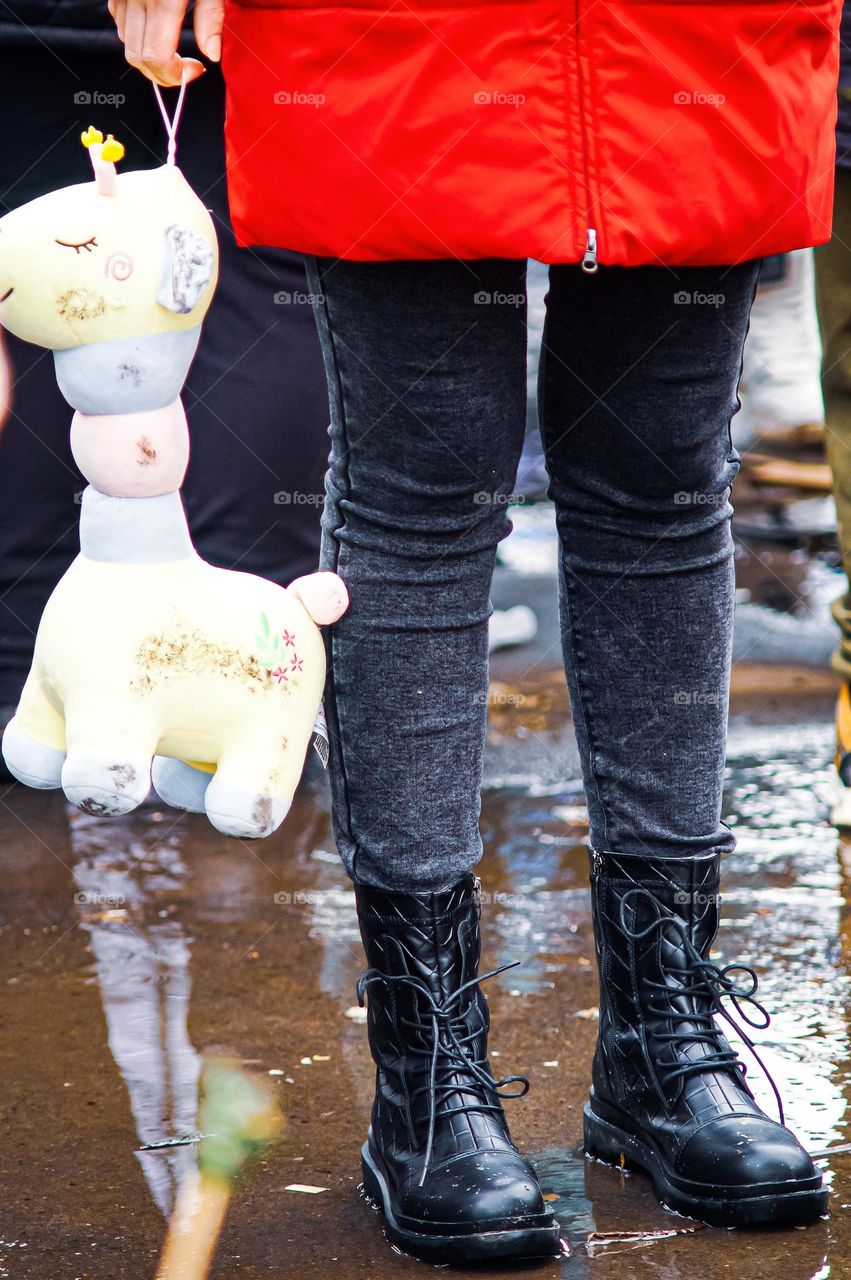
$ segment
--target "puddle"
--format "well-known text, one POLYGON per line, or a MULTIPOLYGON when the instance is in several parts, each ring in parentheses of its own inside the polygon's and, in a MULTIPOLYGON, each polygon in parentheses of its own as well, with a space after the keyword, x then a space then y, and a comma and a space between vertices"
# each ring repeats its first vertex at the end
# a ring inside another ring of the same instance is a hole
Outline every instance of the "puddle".
MULTIPOLYGON (((259 845, 225 840, 200 820, 149 811, 113 823, 69 816, 60 801, 14 788, 0 798, 0 865, 4 886, 0 924, 0 1078, 4 1080, 0 1189, 5 1210, 0 1275, 38 1280, 138 1280, 153 1275, 167 1210, 195 1155, 195 1145, 139 1149, 196 1131, 195 1088, 201 1058, 220 1051, 237 1055, 271 1080, 287 1117, 284 1138, 241 1190, 231 1210, 215 1277, 354 1276, 379 1280, 426 1273, 421 1265, 392 1253, 357 1197, 358 1149, 368 1122, 373 1072, 363 1025, 351 1016, 354 982, 362 966, 353 896, 333 851, 325 792, 302 795, 281 833, 259 845), (293 1185, 328 1187, 322 1196, 284 1195, 293 1185)), ((584 1277, 626 1266, 630 1277, 811 1280, 844 1273, 851 1240, 851 1133, 849 1129, 849 1023, 851 859, 824 820, 830 794, 830 725, 733 722, 726 801, 740 844, 726 869, 718 962, 742 959, 756 965, 773 1026, 759 1038, 767 1065, 782 1089, 790 1123, 822 1156, 833 1187, 831 1219, 807 1230, 753 1235, 701 1229, 663 1210, 644 1179, 588 1162, 580 1155, 581 1117, 595 1032, 596 985, 587 888, 586 817, 576 782, 493 786, 483 798, 485 963, 488 967, 519 958, 524 964, 488 982, 498 1070, 531 1075, 532 1092, 508 1111, 517 1142, 533 1154, 574 1255, 513 1275, 584 1277)), ((770 1111, 770 1094, 755 1065, 748 1075, 770 1111)))

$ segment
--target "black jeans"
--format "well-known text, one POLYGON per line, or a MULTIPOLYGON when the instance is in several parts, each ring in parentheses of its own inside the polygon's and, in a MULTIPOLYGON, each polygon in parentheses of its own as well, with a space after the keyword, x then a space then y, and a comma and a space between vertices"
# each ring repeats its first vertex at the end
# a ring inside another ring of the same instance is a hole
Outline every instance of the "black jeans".
MULTIPOLYGON (((525 430, 525 263, 513 261, 360 263, 308 260, 332 402, 332 456, 325 490, 323 559, 347 580, 352 607, 331 632, 329 702, 336 835, 347 869, 360 880, 395 889, 443 888, 457 880, 480 857, 479 792, 485 730, 489 591, 497 544, 509 530, 507 507, 525 430)), ((729 432, 758 263, 734 267, 606 269, 591 277, 572 266, 552 268, 539 387, 541 420, 561 548, 561 609, 564 656, 588 797, 592 844, 604 850, 678 856, 730 849, 733 837, 720 820, 734 590, 729 494, 738 467, 729 432)))
MULTIPOLYGON (((220 279, 183 395, 191 433, 191 461, 183 492, 193 538, 201 555, 216 565, 258 573, 282 583, 316 568, 319 555, 319 512, 328 450, 328 405, 321 358, 301 256, 273 249, 237 250, 228 219, 223 138, 224 88, 220 71, 213 66, 189 89, 178 135, 178 163, 213 214, 221 247, 220 279)), ((47 597, 79 549, 76 497, 84 486, 69 450, 69 431, 73 411, 58 391, 50 353, 10 337, 8 344, 15 382, 12 412, 0 436, 0 704, 15 704, 31 662, 35 634, 47 597)), ((44 44, 0 50, 3 63, 2 100, 17 129, 0 134, 0 214, 57 186, 90 180, 91 169, 78 135, 91 122, 124 142, 128 155, 120 170, 161 165, 165 155, 164 130, 151 88, 127 65, 117 36, 50 50, 44 44), (39 85, 37 110, 30 107, 34 85, 39 85)))

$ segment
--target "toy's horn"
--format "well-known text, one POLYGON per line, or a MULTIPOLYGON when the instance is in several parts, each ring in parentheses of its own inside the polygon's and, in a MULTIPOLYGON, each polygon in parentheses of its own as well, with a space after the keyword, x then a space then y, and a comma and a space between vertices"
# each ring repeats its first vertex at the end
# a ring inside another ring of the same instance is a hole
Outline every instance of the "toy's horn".
POLYGON ((124 146, 109 133, 105 141, 102 133, 91 125, 81 136, 82 145, 87 148, 93 167, 97 189, 100 194, 108 196, 117 196, 117 189, 115 163, 123 158, 125 151, 124 146))

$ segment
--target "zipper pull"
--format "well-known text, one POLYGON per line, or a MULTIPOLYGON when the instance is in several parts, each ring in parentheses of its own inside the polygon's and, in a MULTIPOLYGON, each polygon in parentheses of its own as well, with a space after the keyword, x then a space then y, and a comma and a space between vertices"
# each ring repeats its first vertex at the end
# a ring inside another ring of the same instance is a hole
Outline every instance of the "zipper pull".
POLYGON ((598 269, 597 252, 597 234, 595 229, 591 228, 587 228, 586 237, 586 251, 581 263, 582 270, 589 274, 596 273, 598 269))

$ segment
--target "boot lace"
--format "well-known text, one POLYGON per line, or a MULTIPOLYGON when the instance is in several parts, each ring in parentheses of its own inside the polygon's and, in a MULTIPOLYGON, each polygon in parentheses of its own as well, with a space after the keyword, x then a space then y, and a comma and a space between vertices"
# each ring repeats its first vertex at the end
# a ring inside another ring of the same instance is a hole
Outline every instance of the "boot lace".
POLYGON ((687 1077, 714 1070, 731 1072, 750 1097, 754 1097, 745 1079, 748 1067, 731 1047, 724 1048, 714 1017, 720 1017, 734 1030, 760 1067, 774 1094, 781 1124, 785 1123, 783 1103, 778 1087, 750 1036, 722 1003, 726 999, 731 1003, 742 1022, 752 1029, 765 1030, 772 1020, 766 1009, 755 997, 759 983, 755 971, 744 964, 734 963, 720 967, 699 952, 692 941, 687 923, 663 905, 649 889, 638 887, 626 891, 620 902, 620 927, 627 938, 639 941, 670 926, 678 933, 687 960, 683 966, 669 964, 665 970, 678 984, 672 988, 664 982, 644 981, 652 993, 645 1006, 649 1013, 671 1023, 671 1031, 655 1033, 657 1038, 670 1044, 674 1050, 682 1043, 701 1043, 711 1050, 698 1059, 664 1065, 669 1078, 680 1080, 680 1094, 687 1077), (656 914, 644 927, 637 929, 628 924, 626 917, 629 904, 640 899, 651 905, 656 914), (693 997, 693 1008, 680 1013, 674 1006, 673 997, 693 997))
POLYGON ((478 1100, 440 1108, 443 1116, 476 1112, 501 1113, 501 1099, 520 1098, 529 1091, 529 1080, 521 1075, 510 1075, 494 1079, 486 1056, 475 1057, 470 1046, 480 1032, 467 1026, 462 1002, 465 995, 472 992, 479 983, 517 966, 521 962, 515 961, 502 965, 464 983, 447 995, 437 998, 424 979, 406 973, 387 974, 375 968, 368 969, 357 982, 358 1003, 363 1007, 368 986, 376 982, 410 987, 421 997, 416 1006, 423 1014, 417 1018, 400 1018, 401 1024, 421 1035, 424 1045, 414 1044, 407 1051, 408 1056, 419 1056, 428 1060, 428 1082, 410 1092, 411 1099, 427 1093, 429 1114, 425 1162, 419 1185, 423 1185, 431 1164, 439 1102, 456 1092, 478 1094, 478 1100), (462 1073, 466 1078, 463 1084, 450 1078, 462 1073), (511 1084, 521 1084, 520 1090, 506 1091, 511 1084))

